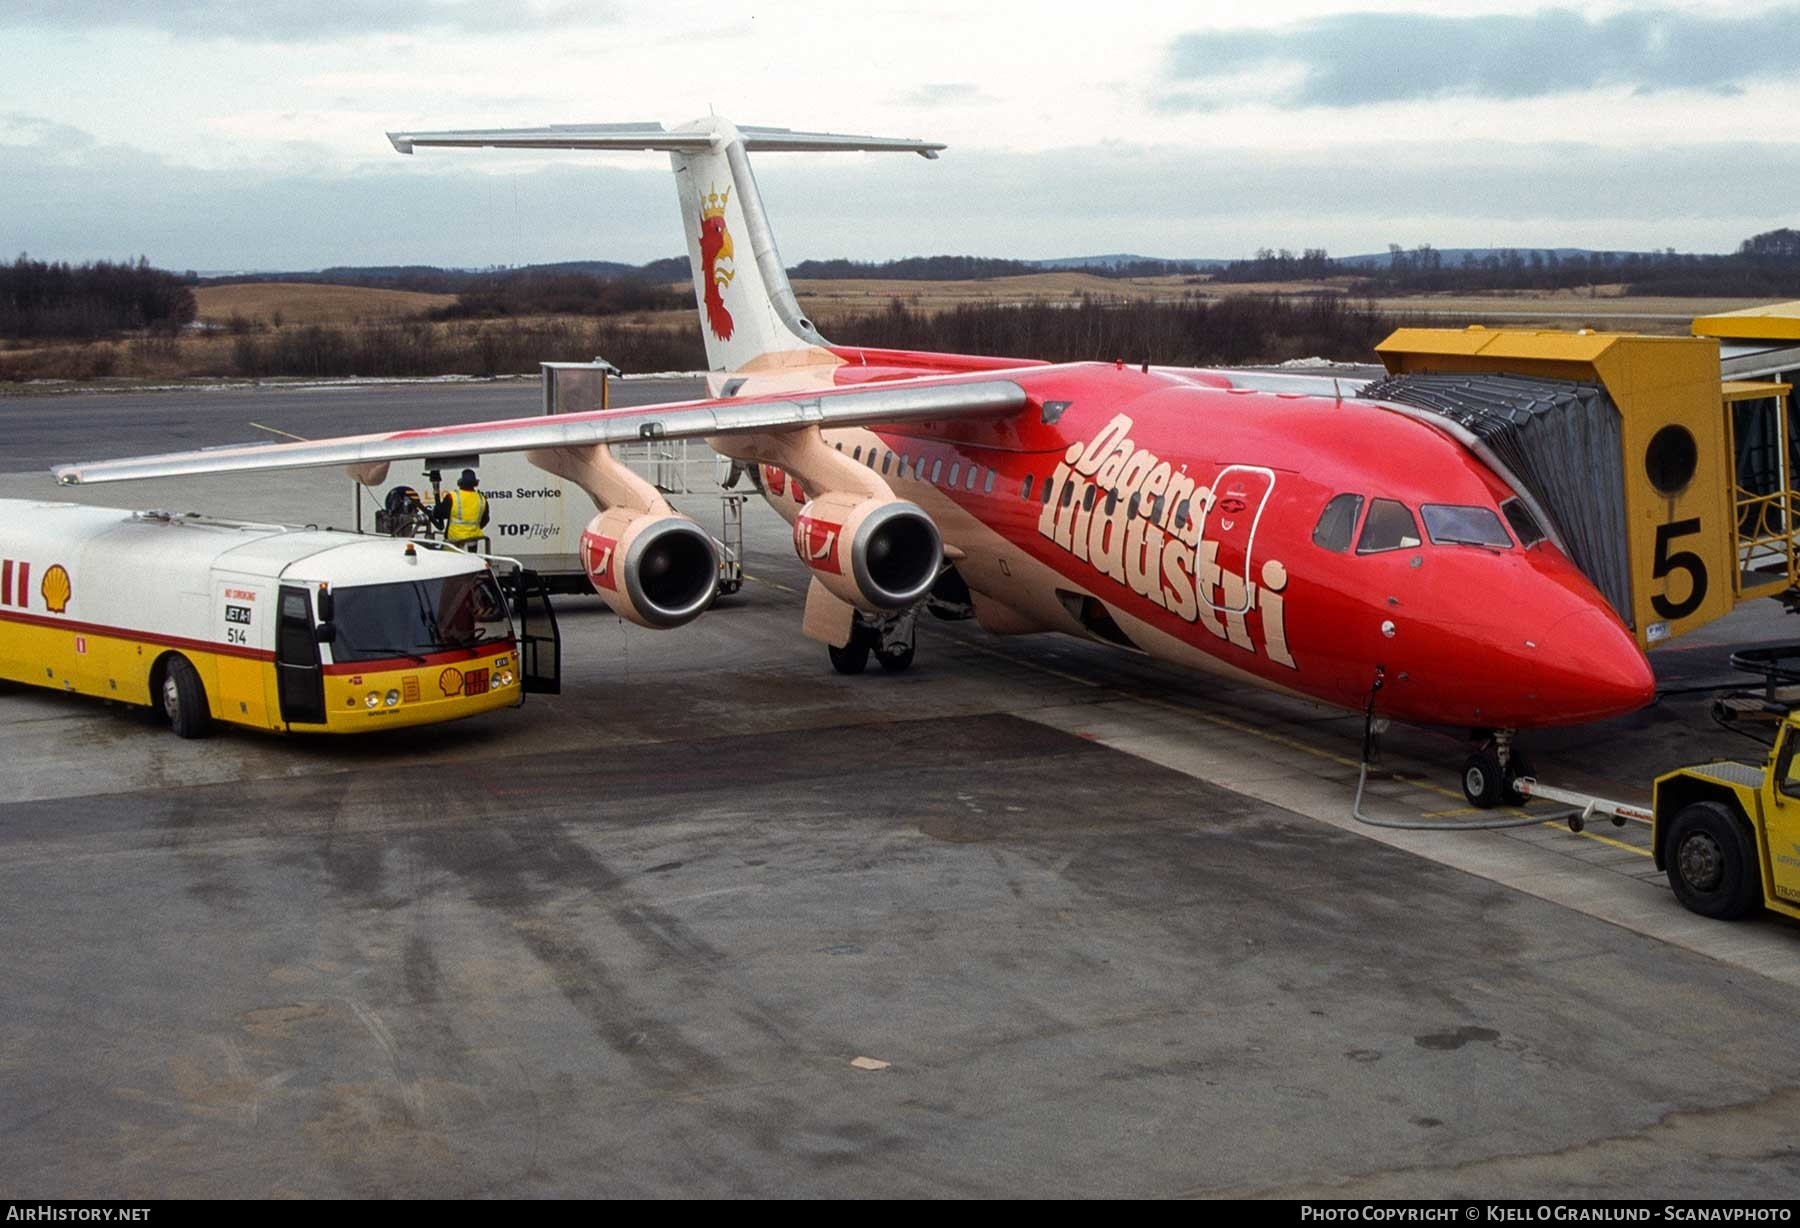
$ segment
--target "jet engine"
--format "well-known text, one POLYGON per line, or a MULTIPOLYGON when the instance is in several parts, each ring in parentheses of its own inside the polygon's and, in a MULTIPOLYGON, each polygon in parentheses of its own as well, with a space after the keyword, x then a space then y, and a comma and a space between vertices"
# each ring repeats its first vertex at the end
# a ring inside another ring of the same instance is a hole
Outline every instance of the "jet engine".
POLYGON ((828 591, 847 603, 871 613, 901 610, 916 603, 929 593, 938 576, 942 558, 941 537, 932 519, 917 505, 904 500, 831 492, 812 499, 801 509, 793 525, 796 553, 828 591))
POLYGON ((584 566, 596 591, 618 615, 640 625, 660 629, 684 625, 708 608, 714 599, 718 577, 718 555, 714 541, 697 523, 682 515, 645 513, 615 507, 595 517, 585 528, 580 545, 584 566))

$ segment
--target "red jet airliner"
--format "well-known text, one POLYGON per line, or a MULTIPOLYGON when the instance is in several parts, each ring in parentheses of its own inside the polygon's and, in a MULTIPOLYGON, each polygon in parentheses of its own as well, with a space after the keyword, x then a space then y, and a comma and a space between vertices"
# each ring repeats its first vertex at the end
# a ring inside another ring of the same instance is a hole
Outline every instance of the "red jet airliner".
POLYGON ((796 552, 812 573, 803 624, 842 672, 907 668, 914 653, 914 611, 966 612, 995 634, 1060 631, 1377 717, 1473 728, 1481 741, 1464 784, 1483 805, 1508 795, 1514 730, 1592 721, 1632 711, 1653 699, 1653 674, 1631 634, 1556 541, 1553 527, 1521 485, 1444 426, 1407 407, 1338 396, 1330 380, 1091 362, 1063 363, 829 345, 799 308, 778 255, 747 156, 757 150, 938 151, 924 142, 735 126, 716 116, 670 131, 655 123, 392 134, 400 153, 427 146, 668 151, 673 165, 711 373, 708 401, 61 466, 54 473, 65 484, 212 472, 344 465, 369 486, 382 483, 391 460, 515 450, 590 492, 599 510, 582 538, 595 590, 622 616, 649 627, 678 627, 709 607, 717 578, 713 539, 611 455, 611 443, 696 437, 750 468, 764 497, 792 525, 796 552))

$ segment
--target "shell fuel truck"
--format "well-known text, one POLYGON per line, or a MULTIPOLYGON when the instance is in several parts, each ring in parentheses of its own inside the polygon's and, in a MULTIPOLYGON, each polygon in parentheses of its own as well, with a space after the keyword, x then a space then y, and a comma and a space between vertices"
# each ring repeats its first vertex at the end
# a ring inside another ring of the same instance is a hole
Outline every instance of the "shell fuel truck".
POLYGON ((47 502, 0 500, 0 679, 152 707, 183 737, 202 736, 215 720, 281 732, 346 733, 447 721, 520 704, 528 690, 555 691, 559 657, 553 616, 520 585, 512 604, 488 560, 451 548, 333 531, 47 502), (528 671, 512 614, 543 617, 547 633, 527 637, 528 671))

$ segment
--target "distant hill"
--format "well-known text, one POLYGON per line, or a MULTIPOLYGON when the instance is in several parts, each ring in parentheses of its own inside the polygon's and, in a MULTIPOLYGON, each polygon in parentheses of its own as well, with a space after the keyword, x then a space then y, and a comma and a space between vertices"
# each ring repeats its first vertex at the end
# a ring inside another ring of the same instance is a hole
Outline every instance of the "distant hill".
POLYGON ((859 279, 941 281, 987 280, 1000 277, 1021 276, 1040 271, 1032 263, 1016 260, 958 255, 938 255, 877 262, 855 261, 843 258, 803 261, 787 269, 791 277, 802 279, 859 279))
POLYGON ((1201 272, 1223 267, 1229 260, 1209 258, 1163 258, 1124 253, 1109 254, 1028 261, 1033 266, 1048 270, 1080 270, 1100 272, 1128 267, 1151 265, 1179 266, 1179 271, 1201 272))

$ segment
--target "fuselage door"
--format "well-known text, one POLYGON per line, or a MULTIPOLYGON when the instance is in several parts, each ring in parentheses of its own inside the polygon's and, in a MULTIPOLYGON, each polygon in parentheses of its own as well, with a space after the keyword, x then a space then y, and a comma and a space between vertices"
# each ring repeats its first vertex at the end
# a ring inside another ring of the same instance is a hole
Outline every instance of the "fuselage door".
POLYGON ((1261 466, 1229 465, 1220 472, 1201 513, 1196 575, 1206 572, 1206 552, 1216 551, 1214 561, 1222 580, 1218 585, 1199 584, 1201 599, 1214 609, 1226 613, 1245 613, 1250 607, 1255 576, 1252 571, 1256 531, 1275 482, 1275 471, 1261 466))
POLYGON ((326 720, 323 675, 317 638, 313 623, 311 599, 307 588, 283 585, 279 590, 276 641, 276 660, 281 717, 288 724, 324 724, 326 720))

